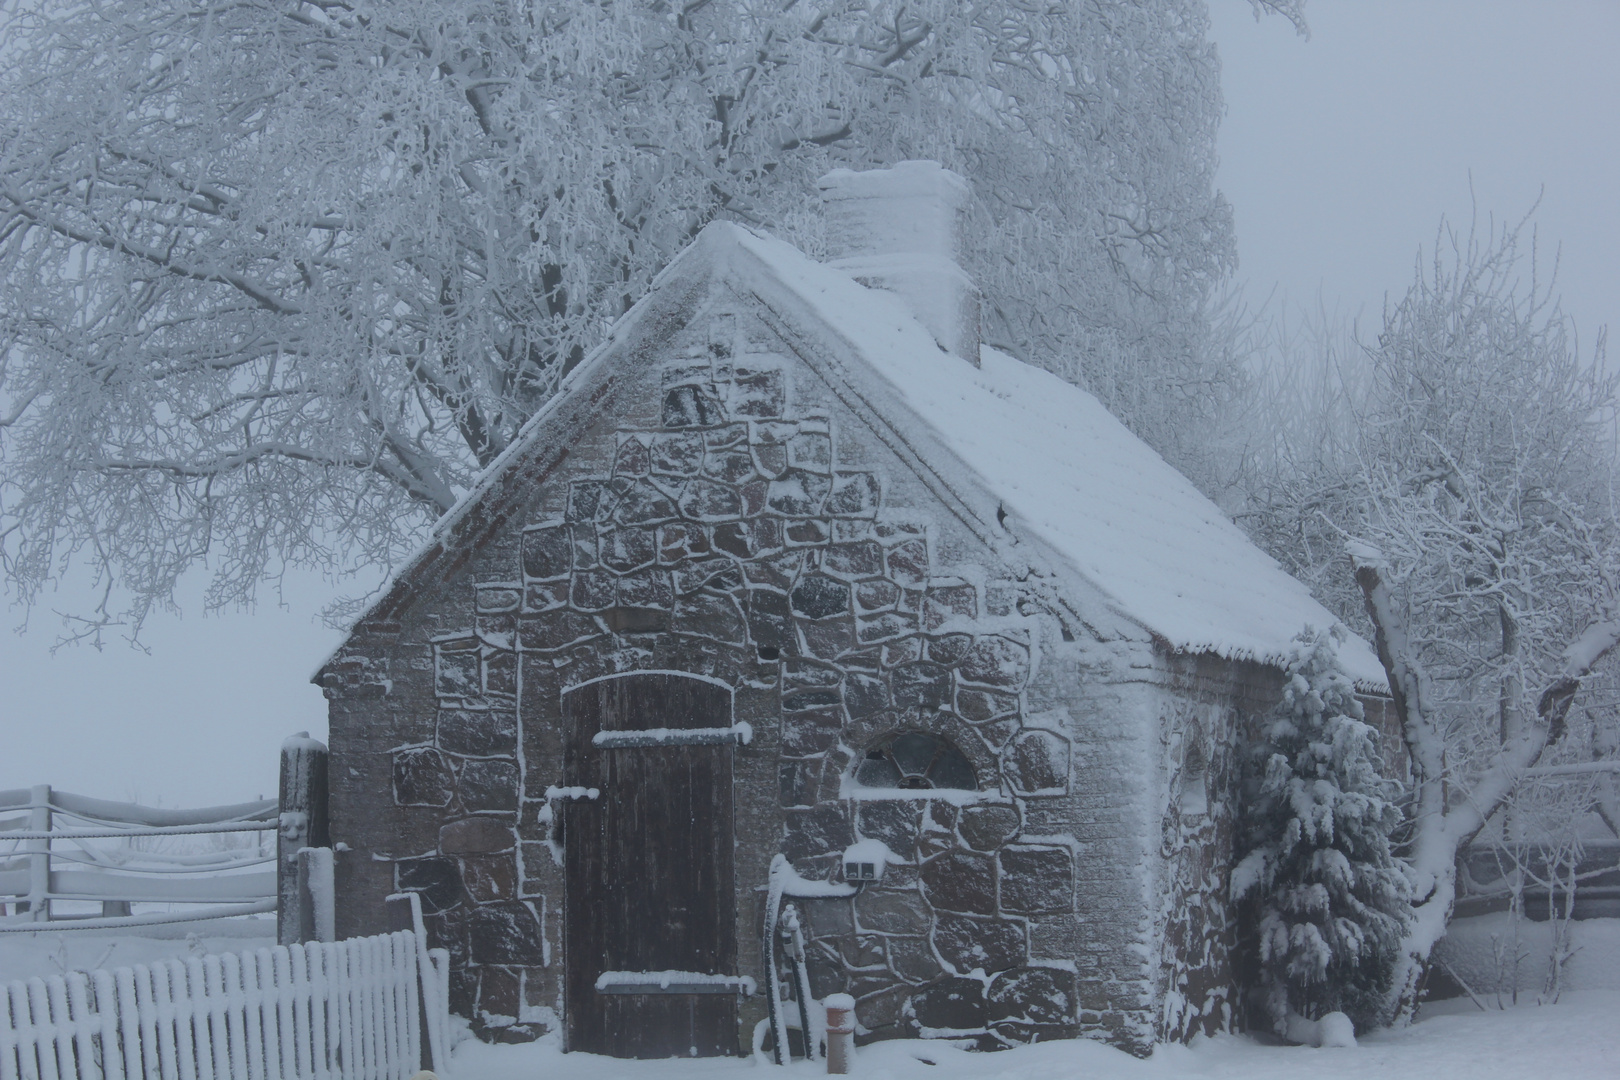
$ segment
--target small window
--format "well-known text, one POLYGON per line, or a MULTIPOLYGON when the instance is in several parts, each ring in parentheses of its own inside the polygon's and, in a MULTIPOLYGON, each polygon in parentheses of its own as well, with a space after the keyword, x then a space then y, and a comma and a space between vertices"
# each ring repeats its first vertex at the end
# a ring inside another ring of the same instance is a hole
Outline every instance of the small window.
POLYGON ((977 780, 974 770, 964 755, 948 741, 932 734, 912 731, 892 735, 870 748, 856 770, 856 781, 864 787, 911 789, 977 789, 977 780))
POLYGON ((1185 747, 1179 784, 1178 801, 1180 813, 1184 818, 1208 814, 1208 764, 1201 731, 1196 725, 1191 725, 1184 739, 1185 747))

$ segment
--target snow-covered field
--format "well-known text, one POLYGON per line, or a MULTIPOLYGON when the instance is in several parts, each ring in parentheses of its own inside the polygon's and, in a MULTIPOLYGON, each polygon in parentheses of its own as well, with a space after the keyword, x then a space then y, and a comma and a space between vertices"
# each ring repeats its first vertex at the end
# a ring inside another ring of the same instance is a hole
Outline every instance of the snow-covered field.
MULTIPOLYGON (((1557 1005, 1524 1005, 1507 1011, 1484 1013, 1465 1000, 1441 1003, 1410 1028, 1372 1034, 1354 1048, 1338 1049, 1262 1046, 1246 1038, 1225 1036, 1186 1046, 1161 1047, 1149 1061, 1138 1060, 1099 1043, 1083 1041, 1047 1043, 990 1054, 964 1052, 938 1042, 887 1042, 858 1049, 854 1074, 873 1080, 1170 1080, 1197 1078, 1244 1080, 1502 1080, 1555 1077, 1559 1080, 1611 1080, 1620 1075, 1620 992, 1588 991, 1566 994, 1557 1005)), ((752 1060, 712 1059, 635 1062, 583 1054, 563 1055, 555 1038, 521 1046, 492 1046, 468 1041, 456 1049, 456 1077, 477 1080, 723 1080, 760 1069, 752 1060)), ((820 1066, 799 1062, 783 1073, 797 1078, 825 1073, 820 1066)))
POLYGON ((274 945, 276 934, 274 916, 266 918, 243 918, 174 927, 147 927, 141 936, 105 931, 46 932, 0 933, 0 982, 63 974, 68 971, 115 968, 175 957, 241 951, 274 945))

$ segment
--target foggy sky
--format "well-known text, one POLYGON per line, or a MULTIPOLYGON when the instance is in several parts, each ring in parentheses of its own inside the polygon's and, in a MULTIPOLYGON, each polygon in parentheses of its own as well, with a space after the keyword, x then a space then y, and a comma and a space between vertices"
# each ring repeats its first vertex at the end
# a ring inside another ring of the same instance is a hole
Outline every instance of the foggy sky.
POLYGON ((1558 288, 1586 346, 1599 326, 1616 322, 1620 277, 1620 4, 1594 0, 1308 0, 1312 40, 1304 41, 1280 18, 1256 22, 1242 0, 1213 0, 1214 37, 1222 57, 1227 114, 1221 130, 1219 186, 1234 206, 1242 278, 1250 301, 1263 300, 1274 282, 1295 302, 1314 304, 1318 295, 1351 313, 1363 308, 1375 329, 1386 291, 1398 300, 1411 280, 1419 244, 1430 253, 1442 213, 1465 231, 1471 215, 1470 175, 1480 214, 1519 220, 1545 191, 1536 219, 1546 270, 1562 245, 1558 288))
MULTIPOLYGON (((1430 249, 1442 213, 1466 230, 1471 215, 1470 178, 1480 212, 1517 220, 1545 190, 1537 220, 1547 264, 1561 243, 1560 290, 1588 348, 1598 326, 1614 321, 1620 289, 1620 129, 1614 60, 1620 53, 1620 5, 1592 0, 1310 0, 1311 41, 1302 40, 1279 18, 1254 23, 1247 0, 1210 0, 1228 110, 1222 131, 1219 185, 1234 206, 1242 279, 1251 303, 1273 295, 1363 315, 1363 329, 1374 329, 1386 293, 1397 299, 1409 283, 1418 248, 1430 249)), ((335 588, 311 577, 288 582, 284 610, 267 589, 258 611, 202 617, 197 587, 183 602, 184 618, 154 615, 142 636, 149 653, 132 650, 114 638, 102 652, 74 646, 49 653, 60 624, 52 609, 84 609, 87 593, 46 596, 31 615, 28 634, 0 639, 0 789, 47 783, 86 794, 175 806, 237 801, 274 793, 277 748, 283 737, 305 728, 324 738, 325 702, 307 678, 341 637, 314 619, 335 588)))

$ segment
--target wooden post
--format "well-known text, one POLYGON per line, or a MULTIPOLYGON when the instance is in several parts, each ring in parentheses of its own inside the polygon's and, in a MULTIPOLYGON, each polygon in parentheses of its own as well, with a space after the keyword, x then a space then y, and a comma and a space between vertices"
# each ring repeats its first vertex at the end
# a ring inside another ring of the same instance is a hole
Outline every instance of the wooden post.
POLYGON ((333 884, 333 850, 328 847, 305 847, 297 853, 297 876, 300 908, 299 922, 301 931, 307 934, 301 941, 335 942, 335 900, 333 884))
MULTIPOLYGON (((50 860, 51 840, 46 838, 28 840, 24 844, 29 874, 28 896, 27 903, 32 921, 44 922, 50 920, 50 860)), ((30 792, 29 830, 33 832, 48 832, 52 827, 51 789, 50 785, 35 785, 30 792)))
POLYGON ((299 852, 307 847, 329 847, 328 800, 328 751, 324 744, 301 732, 283 743, 281 750, 279 799, 277 881, 278 893, 277 943, 289 945, 316 939, 317 928, 306 882, 301 880, 299 852))
POLYGON ((823 1000, 826 1010, 827 1074, 846 1074, 850 1072, 853 1056, 854 1012, 855 1002, 852 996, 840 993, 830 995, 823 1000))

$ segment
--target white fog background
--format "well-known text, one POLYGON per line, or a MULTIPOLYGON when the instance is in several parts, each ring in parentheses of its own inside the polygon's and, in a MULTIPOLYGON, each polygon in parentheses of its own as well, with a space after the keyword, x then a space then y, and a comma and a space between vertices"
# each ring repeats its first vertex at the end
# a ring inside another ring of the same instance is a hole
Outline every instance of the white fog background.
MULTIPOLYGON (((1561 248, 1559 288, 1587 353, 1600 325, 1620 326, 1620 3, 1592 0, 1309 0, 1310 41, 1300 40, 1282 18, 1254 22, 1247 0, 1210 0, 1227 110, 1221 133, 1220 188, 1235 208, 1240 280, 1251 303, 1287 301, 1361 316, 1363 331, 1375 333, 1385 293, 1399 297, 1411 280, 1417 247, 1431 248, 1442 213, 1465 229, 1473 209, 1516 220, 1544 193, 1537 218, 1544 264, 1561 248)), ((85 794, 173 806, 233 802, 275 793, 278 743, 300 729, 325 737, 325 702, 308 677, 341 638, 316 618, 332 595, 367 590, 370 580, 329 585, 312 576, 283 583, 284 607, 268 585, 256 610, 203 616, 197 580, 179 618, 154 613, 142 632, 143 653, 112 639, 104 650, 70 646, 51 653, 61 625, 52 608, 84 609, 86 594, 48 593, 28 618, 27 633, 0 636, 0 789, 46 783, 85 794)), ((4 612, 6 630, 24 620, 24 611, 4 612)))

